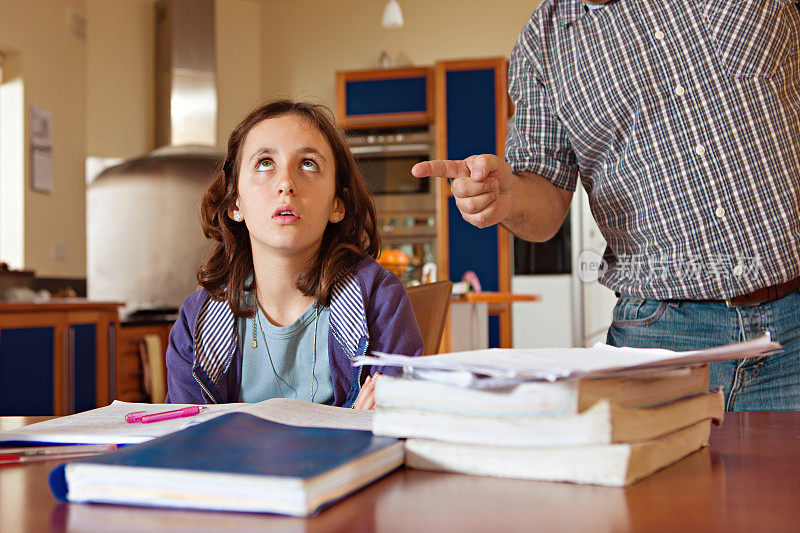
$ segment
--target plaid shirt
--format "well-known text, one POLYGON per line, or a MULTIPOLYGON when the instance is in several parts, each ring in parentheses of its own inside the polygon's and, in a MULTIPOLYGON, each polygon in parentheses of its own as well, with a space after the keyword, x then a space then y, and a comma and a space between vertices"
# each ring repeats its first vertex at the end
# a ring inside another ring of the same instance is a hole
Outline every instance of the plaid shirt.
POLYGON ((800 276, 800 10, 795 0, 676 0, 669 2, 618 0, 590 12, 580 0, 543 0, 522 32, 512 55, 509 74, 510 94, 516 106, 506 145, 506 157, 514 171, 532 172, 567 190, 574 190, 579 174, 594 216, 607 242, 600 282, 617 292, 653 299, 725 299, 800 276))

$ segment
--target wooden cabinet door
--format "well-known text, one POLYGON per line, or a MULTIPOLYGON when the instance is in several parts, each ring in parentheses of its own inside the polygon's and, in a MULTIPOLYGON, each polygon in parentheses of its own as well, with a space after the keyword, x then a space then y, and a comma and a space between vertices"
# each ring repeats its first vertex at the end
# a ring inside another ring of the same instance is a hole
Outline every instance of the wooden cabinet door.
POLYGON ((0 318, 0 416, 32 416, 43 415, 48 416, 65 414, 65 399, 63 355, 65 340, 58 316, 53 314, 38 314, 4 317, 0 318))
POLYGON ((64 312, 67 330, 67 349, 65 353, 66 376, 68 392, 66 409, 71 413, 79 412, 107 405, 111 402, 111 369, 116 358, 116 351, 113 332, 116 327, 116 312, 97 310, 64 312))
POLYGON ((70 412, 80 412, 98 407, 96 382, 97 368, 97 323, 87 323, 85 324, 70 324, 69 329, 69 382, 71 391, 70 398, 70 412))

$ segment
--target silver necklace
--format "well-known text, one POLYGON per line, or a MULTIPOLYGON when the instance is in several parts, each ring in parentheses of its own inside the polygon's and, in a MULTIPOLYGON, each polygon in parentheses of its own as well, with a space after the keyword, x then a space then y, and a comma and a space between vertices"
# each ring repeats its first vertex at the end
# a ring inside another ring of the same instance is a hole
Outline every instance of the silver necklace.
MULTIPOLYGON (((276 371, 273 360, 271 356, 265 334, 260 320, 259 311, 259 307, 257 298, 254 306, 253 335, 251 345, 253 349, 258 348, 255 323, 258 322, 258 327, 261 333, 264 344, 268 357, 281 397, 285 397, 280 383, 281 379, 276 371)), ((311 397, 310 401, 313 402, 315 394, 319 387, 318 381, 315 375, 315 369, 317 357, 317 330, 319 317, 321 310, 319 306, 315 306, 315 313, 316 315, 314 324, 313 351, 311 378, 311 397)))

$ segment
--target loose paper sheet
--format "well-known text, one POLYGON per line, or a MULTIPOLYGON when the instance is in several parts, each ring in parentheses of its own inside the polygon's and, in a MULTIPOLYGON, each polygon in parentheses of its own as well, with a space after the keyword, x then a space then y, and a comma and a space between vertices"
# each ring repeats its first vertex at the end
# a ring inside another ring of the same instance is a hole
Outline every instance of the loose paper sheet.
POLYGON ((0 432, 0 443, 13 441, 59 443, 83 443, 87 444, 102 443, 130 444, 143 442, 200 423, 229 412, 243 412, 269 420, 290 425, 366 430, 371 430, 372 412, 317 404, 300 400, 276 398, 253 404, 240 403, 209 405, 207 410, 195 416, 145 424, 138 423, 130 424, 124 421, 125 414, 137 411, 155 413, 187 407, 192 404, 153 404, 116 401, 105 407, 29 425, 19 429, 0 432))
POLYGON ((554 381, 558 379, 581 377, 597 377, 635 369, 664 368, 706 363, 716 361, 768 355, 780 349, 780 344, 770 341, 769 335, 750 341, 703 350, 680 352, 658 349, 620 348, 599 343, 591 348, 494 349, 468 351, 419 357, 375 353, 371 356, 360 356, 355 359, 355 365, 401 366, 410 369, 420 377, 431 379, 438 372, 455 373, 452 381, 471 382, 464 375, 479 376, 507 386, 515 381, 536 380, 554 381))

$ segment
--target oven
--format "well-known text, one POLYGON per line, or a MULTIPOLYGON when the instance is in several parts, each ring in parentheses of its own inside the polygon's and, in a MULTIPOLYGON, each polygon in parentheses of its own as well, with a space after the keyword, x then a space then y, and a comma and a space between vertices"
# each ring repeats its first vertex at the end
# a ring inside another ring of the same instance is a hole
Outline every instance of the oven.
POLYGON ((436 199, 434 182, 428 178, 419 179, 412 176, 411 169, 415 164, 430 159, 433 153, 433 142, 429 129, 425 127, 351 133, 348 137, 350 147, 374 199, 382 242, 383 253, 381 263, 394 272, 408 285, 423 281, 423 266, 427 263, 436 264, 436 199))
POLYGON ((435 187, 429 178, 417 179, 411 175, 411 168, 417 163, 430 159, 433 153, 432 138, 428 129, 413 129, 408 128, 389 131, 363 132, 349 135, 348 140, 353 154, 373 196, 378 213, 398 213, 426 211, 436 213, 435 187))

